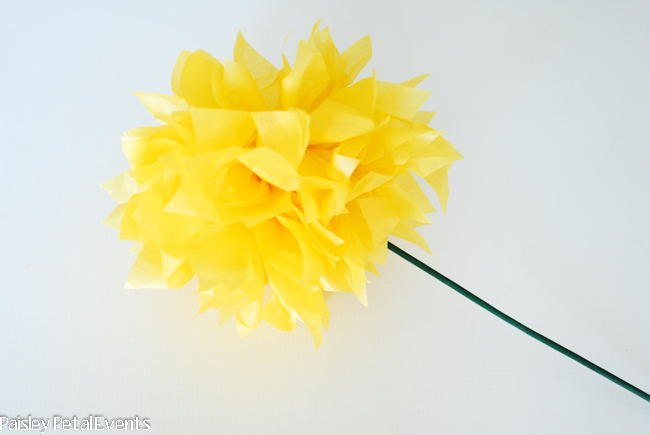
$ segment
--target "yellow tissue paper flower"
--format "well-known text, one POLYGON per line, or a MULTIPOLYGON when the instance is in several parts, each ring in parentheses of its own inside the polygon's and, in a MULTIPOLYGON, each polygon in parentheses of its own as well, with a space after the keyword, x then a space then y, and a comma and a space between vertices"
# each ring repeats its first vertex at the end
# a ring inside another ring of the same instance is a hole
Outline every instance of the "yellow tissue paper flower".
POLYGON ((418 110, 431 93, 415 88, 427 74, 398 84, 381 81, 374 75, 354 81, 372 56, 370 37, 362 38, 340 54, 326 28, 318 31, 318 22, 307 41, 300 40, 293 66, 283 57, 283 67, 278 70, 248 44, 240 32, 236 38, 234 59, 221 62, 202 50, 181 53, 172 73, 172 95, 135 93, 160 126, 136 128, 126 133, 121 142, 131 169, 101 185, 119 204, 103 223, 119 229, 119 238, 138 242, 132 251, 138 254, 127 280, 126 288, 180 288, 196 275, 199 281, 200 313, 212 307, 219 310, 220 324, 235 316, 241 337, 251 333, 263 320, 284 331, 294 330, 298 319, 306 324, 317 348, 322 341, 322 325, 327 329, 330 315, 322 292, 352 292, 366 305, 366 270, 377 274, 374 263, 386 262, 388 234, 410 241, 429 252, 426 241, 414 228, 431 223, 425 214, 435 211, 412 174, 424 178, 434 189, 444 210, 448 195, 447 173, 452 162, 463 157, 435 130, 427 126, 434 113, 418 110), (263 292, 267 283, 272 291, 263 292))

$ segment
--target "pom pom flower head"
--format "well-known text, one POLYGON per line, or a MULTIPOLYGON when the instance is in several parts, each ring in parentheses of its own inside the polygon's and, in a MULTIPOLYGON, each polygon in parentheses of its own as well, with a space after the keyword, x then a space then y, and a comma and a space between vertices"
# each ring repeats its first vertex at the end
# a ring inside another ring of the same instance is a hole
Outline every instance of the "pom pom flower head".
POLYGON ((279 70, 261 56, 238 33, 233 60, 218 61, 205 51, 181 52, 172 74, 173 95, 135 94, 161 126, 136 128, 123 136, 123 150, 131 169, 101 185, 120 203, 104 222, 119 229, 119 238, 138 242, 134 248, 138 256, 127 279, 127 288, 156 287, 180 288, 196 275, 199 283, 200 309, 218 308, 221 324, 234 316, 241 336, 251 333, 263 320, 280 329, 291 332, 299 320, 305 323, 318 347, 322 340, 322 326, 327 328, 330 314, 322 292, 352 292, 366 305, 366 271, 377 273, 374 264, 386 262, 388 234, 413 242, 428 251, 427 243, 414 229, 430 222, 425 213, 435 212, 412 174, 423 178, 434 188, 444 209, 448 195, 447 174, 452 162, 463 157, 440 134, 427 125, 434 113, 418 110, 431 93, 414 88, 426 75, 397 84, 378 80, 375 75, 354 81, 372 55, 370 37, 362 38, 340 54, 326 28, 318 31, 318 22, 307 41, 300 40, 293 66, 283 57, 283 67, 279 70), (273 291, 264 296, 265 284, 273 291))

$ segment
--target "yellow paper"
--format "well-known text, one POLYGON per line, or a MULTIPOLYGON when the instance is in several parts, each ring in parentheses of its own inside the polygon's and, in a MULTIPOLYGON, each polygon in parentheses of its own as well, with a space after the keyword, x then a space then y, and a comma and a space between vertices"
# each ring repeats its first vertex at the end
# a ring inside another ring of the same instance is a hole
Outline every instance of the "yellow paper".
POLYGON ((425 214, 435 211, 412 174, 425 179, 436 192, 444 211, 447 205, 449 167, 462 156, 436 131, 426 125, 435 113, 419 110, 430 93, 416 88, 427 74, 397 84, 378 80, 375 74, 355 80, 373 54, 369 36, 361 39, 340 54, 326 28, 319 31, 317 22, 308 40, 301 40, 293 67, 284 58, 281 70, 275 67, 250 46, 239 32, 232 60, 219 61, 204 51, 181 52, 172 74, 172 95, 135 93, 161 126, 136 128, 123 136, 123 149, 131 169, 101 185, 119 204, 103 223, 120 229, 119 238, 135 241, 137 258, 127 280, 127 287, 181 287, 196 275, 199 283, 199 313, 211 308, 219 310, 221 323, 235 317, 240 336, 249 335, 263 320, 283 331, 295 330, 297 320, 307 325, 317 347, 322 342, 322 327, 328 327, 330 316, 323 292, 353 292, 362 304, 367 304, 366 271, 377 274, 375 263, 385 262, 388 235, 398 236, 430 252, 428 245, 415 228, 431 223, 425 214), (270 285, 271 295, 263 298, 264 287, 270 285))

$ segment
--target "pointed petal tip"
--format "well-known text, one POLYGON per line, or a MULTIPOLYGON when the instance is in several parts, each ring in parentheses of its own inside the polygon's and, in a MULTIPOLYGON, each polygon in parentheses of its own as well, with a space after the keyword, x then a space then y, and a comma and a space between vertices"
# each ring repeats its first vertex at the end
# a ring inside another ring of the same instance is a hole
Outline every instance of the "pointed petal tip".
POLYGON ((312 28, 311 33, 312 35, 317 31, 320 24, 322 20, 322 18, 318 20, 312 28))

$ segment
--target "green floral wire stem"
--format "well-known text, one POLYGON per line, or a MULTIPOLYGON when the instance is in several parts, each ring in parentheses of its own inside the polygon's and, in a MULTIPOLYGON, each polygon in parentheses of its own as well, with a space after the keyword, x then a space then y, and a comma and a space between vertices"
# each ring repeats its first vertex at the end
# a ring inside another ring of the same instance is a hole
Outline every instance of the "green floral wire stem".
POLYGON ((579 355, 533 330, 504 313, 473 294, 458 284, 446 277, 388 241, 388 249, 456 291, 470 300, 536 340, 543 343, 577 362, 599 374, 645 400, 650 402, 650 395, 640 389, 616 376, 579 355))

